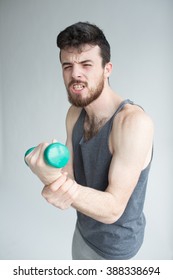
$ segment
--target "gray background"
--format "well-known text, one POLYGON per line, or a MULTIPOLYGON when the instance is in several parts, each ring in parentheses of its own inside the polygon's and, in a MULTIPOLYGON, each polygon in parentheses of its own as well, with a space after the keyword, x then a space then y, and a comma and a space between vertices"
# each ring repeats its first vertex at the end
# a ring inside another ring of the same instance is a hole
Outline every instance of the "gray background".
POLYGON ((71 209, 64 211, 59 210, 48 204, 41 196, 42 185, 24 164, 23 157, 25 150, 44 141, 50 141, 55 137, 61 142, 65 142, 65 120, 66 112, 69 106, 61 74, 61 70, 56 45, 56 35, 67 26, 80 20, 94 23, 103 29, 112 47, 112 60, 114 67, 110 80, 112 88, 125 98, 129 98, 135 102, 143 106, 153 119, 155 126, 155 153, 149 181, 145 207, 147 222, 145 240, 142 248, 138 256, 139 259, 173 259, 173 239, 172 198, 173 194, 171 182, 172 126, 172 118, 171 105, 173 84, 172 86, 173 55, 172 24, 173 0, 111 0, 107 1, 57 0, 0 0, 0 173, 1 177, 0 184, 0 259, 71 259, 71 242, 76 216, 75 210, 71 209))

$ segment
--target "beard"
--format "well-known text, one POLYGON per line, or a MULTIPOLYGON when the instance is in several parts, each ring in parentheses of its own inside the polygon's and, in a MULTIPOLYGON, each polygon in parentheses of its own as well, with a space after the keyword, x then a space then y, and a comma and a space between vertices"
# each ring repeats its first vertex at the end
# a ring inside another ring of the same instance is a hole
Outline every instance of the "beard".
POLYGON ((77 107, 82 107, 82 108, 87 106, 97 99, 101 94, 103 90, 104 86, 104 79, 102 75, 96 86, 92 88, 88 88, 88 84, 87 82, 83 83, 88 89, 88 93, 87 97, 84 98, 82 95, 82 94, 76 95, 71 93, 69 89, 70 85, 71 85, 74 83, 79 83, 82 81, 73 79, 69 84, 67 88, 68 98, 69 102, 73 105, 77 107))

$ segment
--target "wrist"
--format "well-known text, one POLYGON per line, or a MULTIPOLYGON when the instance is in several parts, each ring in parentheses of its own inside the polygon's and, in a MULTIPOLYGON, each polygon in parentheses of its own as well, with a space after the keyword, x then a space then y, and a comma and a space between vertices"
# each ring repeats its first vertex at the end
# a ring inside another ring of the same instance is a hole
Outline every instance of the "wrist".
POLYGON ((45 175, 44 177, 42 173, 41 177, 39 177, 40 179, 43 183, 43 184, 47 186, 48 185, 50 185, 60 178, 62 175, 61 171, 59 171, 55 174, 50 176, 45 175))

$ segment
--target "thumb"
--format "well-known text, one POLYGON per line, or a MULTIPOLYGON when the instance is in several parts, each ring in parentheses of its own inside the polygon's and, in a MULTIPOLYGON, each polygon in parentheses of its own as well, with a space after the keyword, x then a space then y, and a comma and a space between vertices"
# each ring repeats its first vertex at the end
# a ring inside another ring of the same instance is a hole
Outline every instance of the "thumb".
POLYGON ((55 139, 52 139, 52 143, 54 143, 59 142, 55 139))

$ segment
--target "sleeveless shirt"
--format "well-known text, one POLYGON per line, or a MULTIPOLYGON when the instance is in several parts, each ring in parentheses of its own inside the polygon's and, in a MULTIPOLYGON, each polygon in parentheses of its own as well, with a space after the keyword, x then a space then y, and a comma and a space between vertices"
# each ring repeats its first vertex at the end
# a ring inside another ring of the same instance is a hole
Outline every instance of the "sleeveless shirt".
MULTIPOLYGON (((83 238, 88 245, 105 259, 130 259, 138 252, 143 242, 145 226, 146 223, 143 209, 149 172, 151 161, 146 168, 141 173, 139 179, 124 211, 120 218, 114 224, 105 224, 87 216, 77 211, 77 226, 83 238)), ((108 142, 114 119, 119 112, 123 109, 126 104, 135 104, 128 99, 123 101, 113 115, 105 124, 94 137, 87 141, 84 138, 84 123, 86 112, 83 108, 73 129, 72 140, 74 156, 73 165, 75 178, 76 182, 84 187, 86 186, 104 192, 108 185, 108 174, 112 156, 109 149, 109 142, 108 142)))

